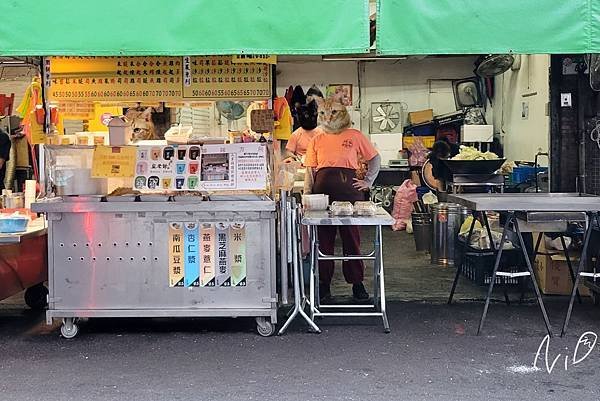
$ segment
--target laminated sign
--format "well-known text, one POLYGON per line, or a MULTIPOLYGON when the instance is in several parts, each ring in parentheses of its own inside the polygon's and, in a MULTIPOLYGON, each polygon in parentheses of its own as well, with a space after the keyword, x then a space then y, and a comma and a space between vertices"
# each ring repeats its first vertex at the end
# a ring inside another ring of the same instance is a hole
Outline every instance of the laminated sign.
POLYGON ((200 286, 203 287, 214 287, 216 278, 215 275, 215 245, 214 247, 215 239, 215 228, 213 224, 201 224, 201 263, 200 286))
MULTIPOLYGON (((132 177, 134 189, 142 191, 147 190, 204 191, 229 190, 252 190, 263 191, 267 189, 267 146, 262 143, 247 143, 246 144, 196 145, 139 146, 134 156, 134 166, 126 165, 121 161, 122 168, 114 174, 127 172, 132 177)), ((113 165, 112 161, 117 160, 114 153, 110 153, 105 157, 108 168, 113 165)), ((103 174, 110 174, 110 170, 103 174)))
POLYGON ((227 223, 218 223, 216 229, 216 234, 217 238, 216 245, 216 259, 217 263, 216 282, 217 286, 227 287, 231 286, 231 273, 228 253, 228 240, 229 228, 227 223))
POLYGON ((185 265, 185 275, 184 282, 186 287, 198 287, 200 284, 199 279, 200 275, 199 262, 199 232, 197 223, 184 223, 184 243, 185 257, 184 261, 185 265))
POLYGON ((98 145, 94 150, 92 164, 92 177, 105 178, 113 177, 130 178, 134 176, 135 163, 136 157, 136 148, 132 146, 115 147, 103 146, 98 145))
POLYGON ((168 225, 169 267, 169 287, 245 287, 247 283, 246 239, 246 222, 223 222, 213 223, 191 222, 173 222, 168 225))
POLYGON ((184 275, 182 259, 183 252, 183 227, 182 223, 171 223, 169 226, 169 287, 184 287, 184 275))
POLYGON ((246 243, 244 223, 238 223, 233 223, 230 228, 230 246, 229 246, 231 261, 231 286, 246 286, 246 243))

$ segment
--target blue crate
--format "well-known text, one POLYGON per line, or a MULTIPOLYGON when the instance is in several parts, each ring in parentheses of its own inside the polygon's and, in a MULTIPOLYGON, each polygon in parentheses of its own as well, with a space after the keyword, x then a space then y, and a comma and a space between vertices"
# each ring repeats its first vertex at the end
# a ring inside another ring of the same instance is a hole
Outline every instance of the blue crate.
POLYGON ((518 184, 535 181, 535 176, 540 173, 544 173, 548 171, 548 167, 542 167, 522 166, 518 166, 513 169, 511 176, 511 180, 513 184, 518 184))
POLYGON ((26 231, 29 220, 27 217, 14 217, 6 217, 0 218, 0 233, 17 233, 26 231))

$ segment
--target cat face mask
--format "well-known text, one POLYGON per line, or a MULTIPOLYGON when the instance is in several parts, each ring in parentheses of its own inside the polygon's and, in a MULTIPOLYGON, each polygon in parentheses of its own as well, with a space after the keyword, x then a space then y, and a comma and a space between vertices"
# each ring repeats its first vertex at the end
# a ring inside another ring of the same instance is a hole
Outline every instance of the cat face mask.
POLYGON ((324 100, 317 99, 318 105, 318 119, 321 127, 328 133, 339 133, 348 128, 352 125, 351 119, 346 107, 333 98, 329 98, 324 100))
POLYGON ((311 102, 306 105, 301 105, 298 109, 298 116, 301 127, 306 130, 314 130, 317 126, 317 119, 318 115, 317 111, 317 107, 315 102, 311 102))

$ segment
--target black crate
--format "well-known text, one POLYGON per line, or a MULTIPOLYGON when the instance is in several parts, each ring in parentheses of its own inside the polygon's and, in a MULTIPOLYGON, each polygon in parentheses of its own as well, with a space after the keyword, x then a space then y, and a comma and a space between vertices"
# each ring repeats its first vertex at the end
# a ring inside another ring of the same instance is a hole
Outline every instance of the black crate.
MULTIPOLYGON (((470 247, 467 247, 467 251, 463 261, 464 240, 460 239, 457 244, 456 254, 462 275, 477 285, 485 286, 490 284, 491 278, 496 256, 491 250, 481 250, 470 247)), ((521 272, 526 269, 525 261, 520 248, 516 248, 503 251, 498 271, 514 273, 521 272)), ((496 276, 495 284, 504 284, 512 286, 521 284, 522 277, 515 277, 513 278, 500 276, 496 276)))

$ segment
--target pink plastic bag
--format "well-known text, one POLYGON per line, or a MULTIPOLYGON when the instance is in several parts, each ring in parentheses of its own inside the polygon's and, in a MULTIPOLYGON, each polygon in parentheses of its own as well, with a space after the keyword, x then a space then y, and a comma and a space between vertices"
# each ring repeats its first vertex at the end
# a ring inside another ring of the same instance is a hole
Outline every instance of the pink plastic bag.
POLYGON ((410 145, 409 145, 408 149, 410 153, 409 161, 409 165, 415 167, 422 167, 427 159, 429 153, 428 149, 424 145, 422 140, 420 137, 416 137, 415 141, 410 145))
POLYGON ((405 230, 408 219, 410 219, 413 208, 413 203, 419 199, 416 191, 417 187, 410 179, 406 179, 395 194, 392 215, 396 222, 392 226, 393 231, 401 230, 405 230))

